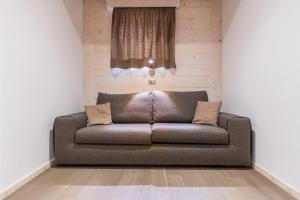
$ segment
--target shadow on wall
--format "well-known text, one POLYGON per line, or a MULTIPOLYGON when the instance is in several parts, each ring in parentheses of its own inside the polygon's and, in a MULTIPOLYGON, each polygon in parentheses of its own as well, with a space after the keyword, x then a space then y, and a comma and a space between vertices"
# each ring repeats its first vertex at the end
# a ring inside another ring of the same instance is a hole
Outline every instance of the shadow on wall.
POLYGON ((252 129, 251 138, 251 154, 252 160, 251 158, 252 162, 252 167, 254 167, 255 160, 256 156, 255 153, 256 143, 255 145, 256 138, 256 134, 255 130, 252 129))
POLYGON ((241 0, 222 0, 222 38, 224 38, 229 27, 233 19, 238 8, 240 4, 241 0))
POLYGON ((83 21, 83 0, 63 0, 63 2, 69 15, 75 29, 81 41, 82 39, 83 21))
POLYGON ((53 130, 50 130, 49 137, 49 159, 51 162, 54 158, 54 134, 53 130))

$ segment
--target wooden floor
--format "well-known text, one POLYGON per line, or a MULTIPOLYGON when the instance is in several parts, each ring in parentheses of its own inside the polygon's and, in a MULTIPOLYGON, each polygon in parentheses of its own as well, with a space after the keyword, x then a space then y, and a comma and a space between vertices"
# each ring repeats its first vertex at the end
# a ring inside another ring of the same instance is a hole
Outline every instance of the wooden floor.
POLYGON ((251 169, 235 169, 213 168, 169 168, 141 167, 137 168, 133 167, 111 167, 95 168, 91 167, 87 168, 62 167, 60 168, 51 168, 17 191, 7 198, 10 200, 37 200, 41 199, 50 200, 78 200, 87 200, 92 199, 103 200, 132 200, 136 199, 155 200, 185 199, 190 200, 198 199, 209 200, 263 200, 267 199, 274 200, 288 200, 294 198, 285 192, 258 173, 251 169))

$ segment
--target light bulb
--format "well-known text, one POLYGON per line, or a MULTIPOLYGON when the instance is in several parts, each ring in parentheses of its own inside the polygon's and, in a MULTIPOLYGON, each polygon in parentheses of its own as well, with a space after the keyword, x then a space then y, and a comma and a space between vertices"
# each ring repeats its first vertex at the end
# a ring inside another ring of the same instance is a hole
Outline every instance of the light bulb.
POLYGON ((154 62, 154 60, 153 59, 149 59, 148 63, 151 64, 155 63, 154 62))

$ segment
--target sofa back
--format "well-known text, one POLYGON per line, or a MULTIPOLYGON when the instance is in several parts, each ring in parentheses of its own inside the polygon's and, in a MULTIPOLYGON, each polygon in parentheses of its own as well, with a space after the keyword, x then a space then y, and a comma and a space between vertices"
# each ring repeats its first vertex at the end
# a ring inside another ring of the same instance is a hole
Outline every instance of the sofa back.
POLYGON ((191 123, 194 117, 196 107, 198 101, 208 101, 208 96, 206 91, 179 92, 169 92, 153 91, 153 122, 168 123, 191 123))
POLYGON ((99 93, 98 95, 97 104, 110 103, 111 107, 112 121, 115 123, 152 123, 152 92, 142 92, 144 93, 124 94, 113 94, 99 93))
POLYGON ((165 92, 155 91, 153 92, 148 92, 129 94, 113 94, 99 93, 98 95, 97 104, 109 103, 111 104, 112 120, 115 123, 150 123, 154 122, 159 123, 191 123, 194 117, 196 107, 198 101, 208 101, 207 91, 178 92, 165 92))

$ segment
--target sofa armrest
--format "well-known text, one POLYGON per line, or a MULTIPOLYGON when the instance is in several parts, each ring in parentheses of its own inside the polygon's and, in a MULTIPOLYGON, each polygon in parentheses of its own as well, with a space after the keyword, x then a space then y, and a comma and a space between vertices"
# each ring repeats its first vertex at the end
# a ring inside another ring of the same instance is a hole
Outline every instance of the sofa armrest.
POLYGON ((57 117, 54 122, 54 141, 55 151, 57 151, 63 147, 65 145, 70 143, 74 143, 75 135, 76 131, 81 128, 86 127, 87 123, 87 117, 85 112, 80 112, 82 113, 77 113, 69 115, 57 117))
POLYGON ((252 133, 251 123, 249 119, 248 118, 232 114, 226 113, 220 113, 218 119, 218 126, 225 129, 229 132, 230 142, 230 144, 239 146, 248 147, 251 145, 251 131, 252 133))

